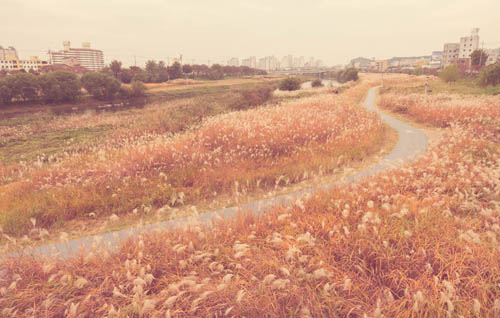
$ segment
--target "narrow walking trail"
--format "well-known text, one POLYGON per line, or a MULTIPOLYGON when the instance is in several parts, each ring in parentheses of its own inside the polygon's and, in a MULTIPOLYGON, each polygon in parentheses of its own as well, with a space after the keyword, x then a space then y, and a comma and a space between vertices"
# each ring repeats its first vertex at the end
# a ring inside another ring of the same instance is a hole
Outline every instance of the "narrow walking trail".
POLYGON ((118 246, 119 242, 130 237, 136 236, 146 231, 159 230, 181 226, 189 222, 208 222, 218 215, 223 218, 234 216, 240 212, 260 214, 272 206, 281 205, 290 205, 298 198, 306 194, 322 190, 326 190, 343 182, 353 182, 384 170, 396 167, 405 162, 413 160, 427 148, 428 140, 427 135, 421 130, 379 111, 375 106, 375 100, 377 87, 373 87, 368 92, 364 105, 368 110, 376 112, 380 115, 383 121, 396 130, 399 136, 398 142, 392 151, 379 163, 348 177, 341 182, 337 181, 314 188, 307 188, 296 192, 257 201, 241 205, 208 212, 194 217, 181 218, 128 229, 89 236, 62 242, 38 246, 15 252, 12 254, 55 256, 66 258, 76 255, 81 252, 82 248, 89 250, 96 247, 112 249, 118 246))

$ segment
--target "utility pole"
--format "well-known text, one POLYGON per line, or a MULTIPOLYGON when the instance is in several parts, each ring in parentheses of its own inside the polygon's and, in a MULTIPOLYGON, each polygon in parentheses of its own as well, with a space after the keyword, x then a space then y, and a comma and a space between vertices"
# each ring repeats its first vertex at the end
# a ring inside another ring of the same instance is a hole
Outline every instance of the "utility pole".
POLYGON ((480 54, 479 69, 480 69, 482 65, 482 60, 484 49, 484 39, 482 42, 481 56, 480 54))

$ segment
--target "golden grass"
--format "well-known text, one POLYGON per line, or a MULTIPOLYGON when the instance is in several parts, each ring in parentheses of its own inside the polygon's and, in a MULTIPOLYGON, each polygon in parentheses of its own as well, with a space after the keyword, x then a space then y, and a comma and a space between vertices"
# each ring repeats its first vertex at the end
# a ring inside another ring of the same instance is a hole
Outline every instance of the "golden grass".
MULTIPOLYGON (((0 222, 6 234, 18 236, 27 234, 31 239, 40 239, 41 233, 52 231, 72 220, 87 220, 91 225, 93 218, 128 215, 135 211, 150 211, 205 201, 216 200, 219 195, 235 195, 251 193, 257 190, 273 188, 283 182, 292 184, 309 178, 311 172, 320 170, 324 173, 330 173, 344 163, 359 160, 378 151, 382 145, 385 133, 382 125, 376 116, 365 111, 357 105, 359 98, 364 95, 370 83, 365 83, 354 87, 342 95, 331 95, 326 91, 316 97, 298 100, 274 107, 267 107, 215 116, 205 119, 200 126, 176 135, 164 134, 131 134, 140 138, 122 139, 118 147, 96 147, 94 151, 69 156, 53 164, 43 165, 24 171, 21 178, 10 180, 10 176, 4 178, 4 184, 0 186, 0 222), (36 227, 29 226, 36 219, 36 227)), ((153 115, 150 122, 156 126, 153 115)))
POLYGON ((500 211, 499 207, 500 149, 487 130, 459 119, 444 129, 442 137, 418 160, 401 168, 382 173, 356 184, 341 186, 326 192, 297 200, 291 208, 274 207, 262 216, 241 215, 231 220, 216 220, 213 226, 192 224, 183 229, 152 233, 124 242, 117 251, 96 250, 68 260, 21 257, 7 258, 0 266, 0 307, 5 317, 79 317, 93 316, 114 317, 415 317, 498 317, 500 313, 500 211))

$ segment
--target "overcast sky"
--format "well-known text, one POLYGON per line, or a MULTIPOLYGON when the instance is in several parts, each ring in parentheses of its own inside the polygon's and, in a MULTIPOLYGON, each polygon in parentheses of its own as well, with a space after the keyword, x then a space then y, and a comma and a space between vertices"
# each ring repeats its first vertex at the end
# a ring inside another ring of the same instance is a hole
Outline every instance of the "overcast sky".
POLYGON ((195 63, 222 62, 231 57, 239 57, 275 55, 281 57, 288 54, 319 58, 329 65, 346 63, 352 58, 360 56, 382 58, 401 56, 429 55, 434 50, 442 50, 443 42, 458 42, 460 36, 469 35, 472 27, 479 27, 481 40, 487 48, 500 47, 500 0, 311 0, 307 1, 285 0, 57 0, 1 0, 0 21, 0 46, 15 46, 23 59, 33 55, 42 55, 49 49, 62 49, 62 40, 70 40, 73 47, 81 47, 81 42, 90 41, 93 48, 103 49, 106 62, 116 59, 121 60, 127 65, 133 64, 135 54, 138 66, 142 66, 147 59, 165 60, 183 53, 184 61, 190 63, 194 58, 195 63))

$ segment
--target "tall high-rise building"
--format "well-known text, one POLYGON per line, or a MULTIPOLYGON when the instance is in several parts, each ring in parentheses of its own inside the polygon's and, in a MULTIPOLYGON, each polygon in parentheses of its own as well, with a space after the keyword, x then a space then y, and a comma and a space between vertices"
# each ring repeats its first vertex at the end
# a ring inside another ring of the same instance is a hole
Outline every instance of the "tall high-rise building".
POLYGON ((240 63, 238 58, 234 57, 230 59, 229 59, 227 63, 228 66, 239 66, 240 63))
POLYGON ((281 68, 286 70, 287 69, 292 69, 294 67, 293 63, 294 59, 292 55, 286 55, 288 56, 284 56, 281 61, 281 68))
POLYGON ((89 42, 82 43, 82 48, 70 48, 70 41, 63 41, 63 50, 57 51, 49 51, 49 55, 51 64, 61 64, 73 66, 78 65, 82 66, 92 71, 101 71, 104 67, 104 61, 103 52, 100 50, 92 49, 89 42))

